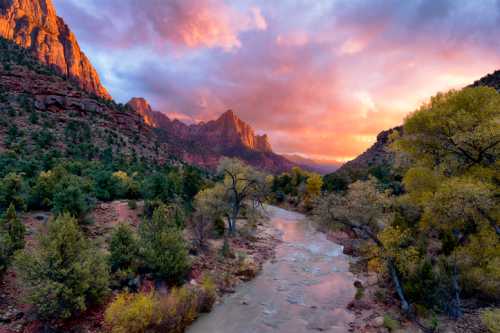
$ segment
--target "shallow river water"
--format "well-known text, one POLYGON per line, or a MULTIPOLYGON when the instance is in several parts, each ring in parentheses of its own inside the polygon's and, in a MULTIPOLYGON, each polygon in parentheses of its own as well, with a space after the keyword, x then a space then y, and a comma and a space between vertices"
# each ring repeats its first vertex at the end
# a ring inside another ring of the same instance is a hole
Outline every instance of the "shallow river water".
POLYGON ((264 333, 271 332, 294 333, 321 331, 326 332, 348 332, 348 324, 354 317, 345 306, 353 299, 355 292, 353 285, 354 277, 348 270, 350 258, 342 253, 342 247, 326 239, 325 234, 316 231, 303 215, 274 207, 268 207, 272 223, 281 236, 283 242, 277 246, 275 259, 265 264, 261 273, 253 280, 238 287, 235 293, 224 297, 221 303, 214 307, 212 312, 199 318, 188 331, 188 333, 264 333))

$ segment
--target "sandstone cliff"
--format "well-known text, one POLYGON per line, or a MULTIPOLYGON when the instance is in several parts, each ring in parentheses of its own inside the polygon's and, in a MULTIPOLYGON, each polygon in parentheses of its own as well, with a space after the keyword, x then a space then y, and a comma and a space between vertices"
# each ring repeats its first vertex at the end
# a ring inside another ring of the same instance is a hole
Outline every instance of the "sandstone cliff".
POLYGON ((51 0, 0 0, 0 36, 12 41, 29 50, 43 63, 49 65, 63 75, 73 80, 82 88, 88 92, 106 99, 112 99, 100 82, 99 76, 86 56, 81 50, 74 35, 65 23, 62 18, 58 17, 51 0))

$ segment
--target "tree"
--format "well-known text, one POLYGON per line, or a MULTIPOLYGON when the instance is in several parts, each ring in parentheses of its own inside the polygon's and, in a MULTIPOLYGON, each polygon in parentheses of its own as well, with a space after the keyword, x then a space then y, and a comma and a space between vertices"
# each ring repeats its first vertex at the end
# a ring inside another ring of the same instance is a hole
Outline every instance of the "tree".
POLYGON ((27 300, 36 307, 37 311, 41 318, 46 320, 59 318, 63 319, 68 318, 77 313, 86 310, 89 304, 101 301, 108 289, 109 274, 104 256, 85 237, 80 230, 75 219, 68 214, 64 214, 49 222, 46 234, 40 234, 36 247, 24 250, 16 255, 14 264, 27 294, 27 300))
POLYGON ((311 174, 310 174, 306 181, 306 197, 310 200, 317 198, 321 193, 321 190, 323 185, 323 181, 321 175, 313 173, 311 174))
POLYGON ((23 174, 13 173, 8 173, 0 182, 0 209, 3 210, 8 208, 12 204, 14 205, 16 210, 25 210, 27 207, 27 185, 23 178, 23 174))
POLYGON ((85 192, 82 184, 82 180, 75 176, 71 175, 58 182, 54 189, 53 202, 53 212, 56 214, 68 213, 79 218, 83 217, 90 209, 90 206, 88 201, 88 197, 85 192))
POLYGON ((181 232, 172 216, 170 216, 167 207, 163 205, 154 210, 152 220, 145 220, 140 226, 140 244, 141 252, 146 268, 158 278, 164 279, 170 282, 179 282, 184 278, 190 267, 187 248, 181 232))
POLYGON ((111 237, 109 245, 109 250, 110 254, 109 259, 111 270, 113 272, 120 270, 138 269, 139 264, 139 245, 135 235, 131 228, 127 225, 122 223, 116 227, 111 237))
MULTIPOLYGON (((393 146, 399 159, 408 161, 403 167, 404 174, 403 183, 406 193, 398 199, 400 218, 395 220, 405 234, 411 234, 410 238, 393 249, 395 260, 407 281, 423 280, 421 274, 436 282, 427 284, 414 294, 434 294, 438 297, 428 303, 432 306, 442 304, 441 308, 455 318, 462 316, 461 299, 464 293, 479 294, 496 299, 500 297, 497 291, 500 272, 497 268, 500 261, 499 237, 500 203, 499 191, 500 177, 500 95, 494 89, 482 87, 465 89, 437 95, 406 119, 402 133, 396 137, 393 146), (408 262, 404 253, 410 247, 417 249, 418 258, 408 262), (413 270, 417 263, 424 263, 425 270, 413 270)), ((383 237, 387 241, 395 236, 383 237)))
POLYGON ((17 217, 15 209, 13 204, 11 204, 8 209, 4 217, 0 221, 0 273, 4 271, 10 263, 11 259, 15 252, 24 248, 25 241, 24 239, 26 231, 25 227, 17 217))
POLYGON ((237 159, 223 158, 220 162, 218 169, 218 173, 225 178, 223 182, 218 184, 211 190, 202 194, 206 197, 213 196, 211 206, 216 206, 215 212, 219 213, 227 218, 228 230, 231 235, 236 234, 236 222, 244 206, 248 211, 256 209, 256 204, 259 204, 265 195, 267 185, 264 175, 237 159))
POLYGON ((380 239, 378 234, 391 223, 392 215, 388 210, 391 201, 387 193, 380 192, 377 188, 377 182, 372 178, 366 182, 358 181, 350 185, 346 194, 331 193, 326 196, 321 198, 314 210, 313 214, 320 223, 331 228, 345 228, 349 229, 363 239, 367 239, 371 241, 385 257, 389 272, 401 302, 401 307, 405 312, 409 311, 409 304, 406 298, 393 258, 386 249, 384 242, 380 239))
POLYGON ((0 229, 6 232, 9 236, 11 243, 11 248, 13 252, 24 248, 25 240, 26 228, 17 217, 15 208, 13 204, 11 204, 2 220, 0 222, 0 229))
POLYGON ((443 173, 459 175, 477 166, 490 167, 494 165, 500 154, 500 124, 498 120, 500 116, 500 96, 493 88, 481 87, 479 88, 468 88, 458 91, 453 90, 447 93, 441 93, 431 98, 430 102, 424 105, 405 120, 403 134, 395 143, 395 147, 399 152, 407 154, 415 163, 432 168, 439 167, 443 173))

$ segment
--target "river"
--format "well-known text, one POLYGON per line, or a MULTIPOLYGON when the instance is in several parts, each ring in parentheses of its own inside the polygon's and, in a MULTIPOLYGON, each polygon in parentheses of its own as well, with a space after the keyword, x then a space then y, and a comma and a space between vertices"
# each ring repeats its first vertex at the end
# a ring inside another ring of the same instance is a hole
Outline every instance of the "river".
POLYGON ((276 332, 280 333, 325 332, 348 332, 348 324, 354 317, 345 307, 353 299, 355 292, 353 274, 349 272, 350 257, 343 254, 341 246, 328 240, 324 233, 316 231, 313 225, 303 215, 274 207, 267 207, 271 222, 284 241, 277 246, 275 259, 266 263, 261 273, 253 280, 238 287, 235 293, 225 296, 220 304, 216 305, 211 313, 202 316, 189 328, 188 333, 259 333, 276 332))

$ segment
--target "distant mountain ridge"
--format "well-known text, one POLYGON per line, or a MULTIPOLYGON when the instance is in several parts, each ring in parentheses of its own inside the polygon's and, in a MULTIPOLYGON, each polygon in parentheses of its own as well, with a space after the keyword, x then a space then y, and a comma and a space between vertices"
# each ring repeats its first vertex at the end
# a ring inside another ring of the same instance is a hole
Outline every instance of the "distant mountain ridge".
POLYGON ((273 152, 270 144, 267 135, 256 135, 253 129, 231 110, 224 112, 218 119, 189 125, 176 119, 172 120, 165 114, 153 110, 145 98, 135 97, 126 104, 144 118, 144 122, 157 129, 159 135, 186 161, 211 168, 215 167, 221 156, 237 157, 257 167, 273 172, 280 172, 289 170, 296 164, 273 152))
POLYGON ((293 162, 302 168, 308 171, 315 172, 321 174, 327 174, 336 171, 342 164, 341 162, 331 161, 316 160, 308 158, 295 154, 283 154, 281 155, 293 162))
POLYGON ((61 74, 73 80, 84 90, 99 97, 110 100, 111 97, 100 81, 98 74, 86 56, 81 50, 75 36, 71 31, 62 18, 58 17, 51 0, 0 0, 0 36, 12 41, 33 53, 39 61, 55 69, 61 74))

